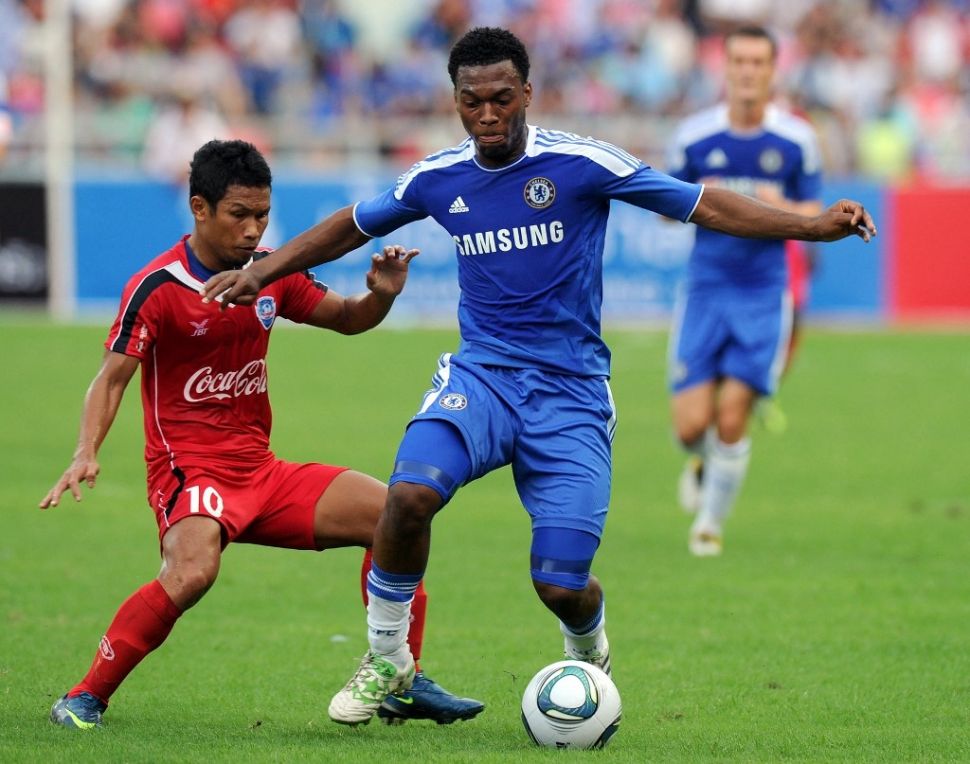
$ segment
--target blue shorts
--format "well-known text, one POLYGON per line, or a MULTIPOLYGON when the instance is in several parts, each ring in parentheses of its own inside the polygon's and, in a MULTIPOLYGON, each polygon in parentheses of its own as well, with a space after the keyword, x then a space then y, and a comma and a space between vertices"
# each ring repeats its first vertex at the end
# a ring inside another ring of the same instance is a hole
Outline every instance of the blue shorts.
POLYGON ((775 392, 785 361, 791 331, 793 312, 790 292, 777 290, 741 292, 715 289, 684 290, 678 297, 668 354, 668 380, 671 391, 679 392, 700 383, 731 377, 742 381, 762 395, 770 395, 775 392))
MULTIPOLYGON (((440 444, 419 443, 410 426, 402 441, 391 484, 401 481, 430 485, 447 501, 458 487, 510 463, 519 497, 532 518, 532 528, 563 528, 586 532, 601 538, 611 492, 611 443, 617 420, 611 392, 606 378, 577 377, 530 369, 505 368, 466 363, 447 354, 441 356, 433 384, 411 424, 424 420, 442 420, 451 423, 459 433, 467 454, 454 459, 440 444), (466 474, 453 474, 457 468, 466 474)), ((456 438, 451 450, 462 447, 456 438)))

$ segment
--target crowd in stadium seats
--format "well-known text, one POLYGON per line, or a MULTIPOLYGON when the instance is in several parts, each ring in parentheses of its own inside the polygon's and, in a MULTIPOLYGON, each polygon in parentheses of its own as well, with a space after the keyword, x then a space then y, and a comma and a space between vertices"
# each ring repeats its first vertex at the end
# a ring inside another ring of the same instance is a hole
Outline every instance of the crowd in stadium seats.
MULTIPOLYGON (((530 0, 426 0, 397 5, 387 22, 399 24, 393 45, 377 51, 361 43, 368 31, 348 0, 74 0, 76 136, 81 158, 140 165, 157 175, 173 175, 185 163, 175 147, 181 142, 194 146, 198 135, 244 136, 276 156, 276 162, 325 167, 368 155, 406 163, 433 149, 459 140, 445 65, 450 44, 471 25, 511 27, 526 43, 533 57, 534 121, 589 133, 614 141, 661 165, 663 146, 676 119, 719 98, 721 35, 739 23, 760 22, 777 34, 780 44, 780 97, 812 119, 819 131, 829 173, 861 173, 881 180, 970 179, 970 0, 530 0)), ((36 151, 43 105, 43 0, 0 0, 0 144, 9 141, 8 158, 36 151)))

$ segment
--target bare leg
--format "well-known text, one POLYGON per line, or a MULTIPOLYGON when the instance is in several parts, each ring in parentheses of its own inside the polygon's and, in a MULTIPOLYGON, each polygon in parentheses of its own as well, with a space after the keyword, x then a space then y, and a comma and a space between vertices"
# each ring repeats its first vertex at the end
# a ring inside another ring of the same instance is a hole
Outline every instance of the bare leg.
POLYGON ((374 562, 382 569, 390 573, 422 574, 426 568, 429 556, 432 519, 442 505, 442 499, 436 491, 426 486, 400 482, 390 487, 386 505, 375 530, 374 547, 374 562))
POLYGON ((709 427, 714 423, 718 389, 715 381, 711 380, 691 387, 674 394, 671 401, 671 410, 673 425, 676 436, 682 445, 689 450, 701 443, 709 427))
POLYGON ((162 545, 163 563, 158 579, 173 603, 183 612, 196 604, 215 582, 219 571, 221 559, 221 526, 214 519, 202 516, 185 518, 170 528, 163 538, 162 545))
POLYGON ((595 616, 600 607, 603 597, 602 588, 595 576, 590 575, 586 588, 582 590, 573 590, 533 580, 534 588, 545 606, 561 620, 569 626, 577 626, 587 622, 595 616))
POLYGON ((375 528, 387 498, 387 486, 375 478, 349 469, 337 476, 318 499, 315 509, 314 524, 315 543, 318 549, 327 549, 351 546, 371 547, 373 543, 375 528))

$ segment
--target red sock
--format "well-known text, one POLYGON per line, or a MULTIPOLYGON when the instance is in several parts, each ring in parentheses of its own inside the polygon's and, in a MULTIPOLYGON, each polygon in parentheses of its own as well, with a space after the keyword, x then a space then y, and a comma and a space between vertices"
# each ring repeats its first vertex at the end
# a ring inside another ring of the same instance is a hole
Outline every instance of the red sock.
POLYGON ((416 670, 420 670, 418 663, 421 653, 423 642, 428 596, 422 580, 416 591, 411 606, 411 617, 407 641, 416 664, 416 670))
MULTIPOLYGON (((420 659, 423 642, 428 596, 423 581, 417 587, 411 606, 411 618, 407 640, 408 645, 416 664, 416 669, 420 670, 418 663, 420 659)), ((368 548, 365 551, 361 569, 361 590, 365 608, 368 602, 367 576, 371 568, 372 558, 372 550, 368 548)))
POLYGON ((136 590, 120 607, 99 645, 99 649, 85 678, 69 692, 68 696, 74 696, 82 692, 88 692, 105 703, 109 702, 110 697, 127 676, 147 654, 159 646, 167 637, 181 613, 157 579, 136 590))

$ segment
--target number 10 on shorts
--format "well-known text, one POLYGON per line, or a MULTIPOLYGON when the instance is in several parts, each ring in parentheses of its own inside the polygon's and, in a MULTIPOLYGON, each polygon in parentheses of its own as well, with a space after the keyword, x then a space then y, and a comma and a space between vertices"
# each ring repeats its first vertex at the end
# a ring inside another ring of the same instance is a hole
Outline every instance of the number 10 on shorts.
POLYGON ((200 494, 200 486, 196 485, 187 488, 186 491, 189 496, 190 502, 190 512, 197 515, 203 509, 212 516, 217 518, 221 516, 224 505, 221 495, 212 487, 208 486, 201 490, 201 497, 200 494))

